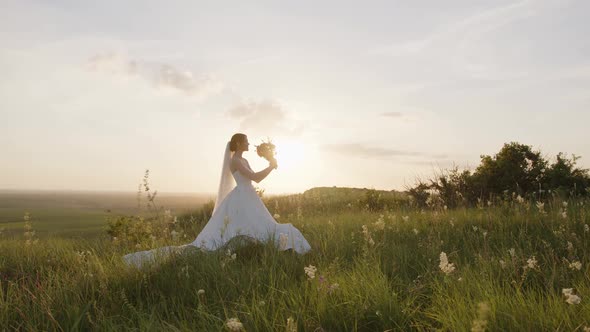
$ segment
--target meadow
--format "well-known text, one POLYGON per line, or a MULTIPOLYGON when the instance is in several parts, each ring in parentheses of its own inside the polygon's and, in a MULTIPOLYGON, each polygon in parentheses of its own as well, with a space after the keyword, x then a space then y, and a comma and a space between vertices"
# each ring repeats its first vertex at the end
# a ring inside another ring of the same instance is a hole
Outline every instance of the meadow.
MULTIPOLYGON (((176 331, 388 331, 411 330, 477 331, 588 331, 590 327, 590 240, 589 200, 583 198, 566 200, 556 195, 547 195, 543 200, 510 196, 486 202, 474 208, 447 209, 443 206, 417 207, 401 193, 323 188, 297 195, 265 198, 266 205, 279 221, 292 223, 301 230, 314 249, 306 255, 277 251, 272 243, 235 245, 213 253, 190 250, 142 269, 127 268, 120 259, 124 254, 145 248, 191 242, 206 222, 210 208, 207 204, 193 211, 158 217, 171 226, 163 228, 169 233, 152 231, 140 244, 132 234, 108 235, 104 221, 98 229, 90 215, 86 236, 75 237, 33 232, 40 227, 52 228, 49 224, 41 225, 34 212, 23 210, 21 220, 12 222, 12 231, 0 235, 0 330, 112 331, 131 330, 176 331)), ((156 223, 145 214, 147 218, 137 218, 130 222, 156 223)), ((56 227, 65 230, 69 226, 56 218, 56 227)), ((76 224, 86 223, 82 217, 76 224)))
MULTIPOLYGON (((35 232, 38 238, 54 237, 67 238, 91 238, 104 236, 108 218, 114 215, 145 214, 143 193, 138 194, 130 192, 59 191, 28 191, 0 190, 0 234, 17 237, 23 236, 23 220, 24 212, 29 212, 33 217, 35 225, 35 232)), ((164 206, 174 213, 186 213, 212 200, 212 195, 204 194, 176 193, 157 194, 158 205, 164 206)))

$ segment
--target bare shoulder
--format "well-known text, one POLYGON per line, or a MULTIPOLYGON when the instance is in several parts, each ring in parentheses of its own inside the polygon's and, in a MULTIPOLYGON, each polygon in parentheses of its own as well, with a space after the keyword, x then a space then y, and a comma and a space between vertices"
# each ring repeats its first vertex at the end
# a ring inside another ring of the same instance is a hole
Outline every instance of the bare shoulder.
POLYGON ((247 168, 251 169, 250 165, 247 159, 243 158, 242 157, 242 161, 247 167, 247 168))
POLYGON ((238 156, 234 156, 231 158, 231 162, 234 163, 238 163, 242 161, 243 159, 244 161, 244 158, 236 157, 238 156))
POLYGON ((230 170, 233 173, 236 169, 237 171, 237 159, 236 157, 232 157, 230 160, 230 166, 229 164, 230 170))
POLYGON ((243 160, 245 160, 245 159, 238 157, 235 156, 231 158, 230 163, 230 170, 233 172, 237 170, 240 164, 244 165, 243 164, 243 160))

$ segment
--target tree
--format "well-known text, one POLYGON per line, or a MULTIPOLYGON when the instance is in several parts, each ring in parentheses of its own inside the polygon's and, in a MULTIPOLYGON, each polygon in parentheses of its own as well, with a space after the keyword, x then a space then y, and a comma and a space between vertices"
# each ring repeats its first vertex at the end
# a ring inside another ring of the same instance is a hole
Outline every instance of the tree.
POLYGON ((554 190, 566 191, 570 191, 574 194, 585 194, 587 189, 590 188, 590 184, 588 172, 588 169, 583 169, 576 167, 577 161, 580 157, 573 155, 572 159, 568 159, 565 153, 560 152, 556 157, 556 160, 547 171, 546 176, 546 186, 554 190))
POLYGON ((418 181, 414 187, 408 188, 408 194, 415 198, 418 205, 424 206, 436 199, 449 207, 455 207, 460 204, 467 203, 474 204, 480 199, 488 199, 513 192, 523 196, 538 190, 557 190, 569 195, 590 195, 590 181, 589 170, 577 167, 576 162, 580 158, 574 155, 571 160, 563 153, 558 154, 554 163, 550 165, 548 161, 544 159, 539 151, 534 151, 531 146, 513 142, 504 144, 500 151, 493 156, 482 155, 480 164, 472 174, 469 170, 460 171, 457 167, 437 173, 429 182, 418 181))
POLYGON ((499 194, 506 190, 520 194, 534 191, 540 187, 543 183, 548 163, 541 155, 540 151, 533 151, 530 146, 515 142, 504 144, 503 148, 493 157, 485 155, 481 155, 481 163, 474 172, 472 181, 475 190, 479 192, 480 196, 486 197, 492 194, 499 194))

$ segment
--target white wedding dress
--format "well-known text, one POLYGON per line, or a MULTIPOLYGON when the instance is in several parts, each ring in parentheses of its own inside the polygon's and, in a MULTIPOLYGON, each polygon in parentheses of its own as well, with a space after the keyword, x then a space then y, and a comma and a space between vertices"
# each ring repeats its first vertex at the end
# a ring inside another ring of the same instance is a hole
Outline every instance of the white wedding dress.
MULTIPOLYGON (((244 236, 259 242, 273 241, 279 250, 287 250, 291 249, 300 254, 308 252, 311 248, 309 244, 300 231, 290 223, 282 224, 275 221, 258 195, 250 180, 239 171, 231 173, 237 185, 219 202, 219 197, 212 215, 209 221, 192 243, 180 246, 170 246, 128 254, 123 257, 124 261, 129 265, 140 267, 146 263, 152 263, 157 258, 166 259, 170 254, 180 252, 189 246, 193 246, 208 251, 213 251, 221 248, 231 239, 238 236, 244 236)), ((224 162, 224 168, 229 168, 228 163, 224 162)), ((251 170, 248 164, 244 162, 244 166, 251 170)))

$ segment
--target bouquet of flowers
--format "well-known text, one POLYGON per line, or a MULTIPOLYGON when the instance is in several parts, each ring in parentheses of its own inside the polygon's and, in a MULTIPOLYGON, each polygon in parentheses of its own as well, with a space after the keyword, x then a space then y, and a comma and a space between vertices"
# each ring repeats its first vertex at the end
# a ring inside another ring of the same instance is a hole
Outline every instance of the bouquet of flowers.
POLYGON ((261 143, 260 145, 256 145, 256 149, 258 156, 259 156, 269 161, 276 161, 275 154, 276 156, 276 150, 275 152, 276 147, 271 141, 269 138, 268 141, 261 143))

